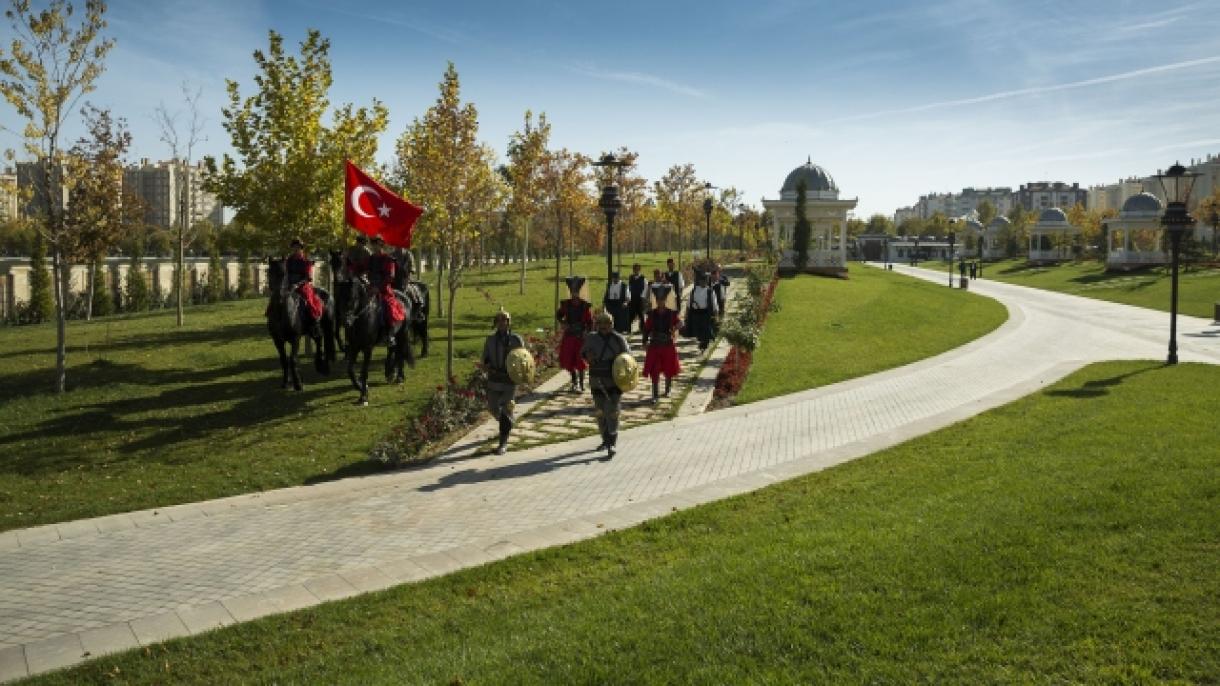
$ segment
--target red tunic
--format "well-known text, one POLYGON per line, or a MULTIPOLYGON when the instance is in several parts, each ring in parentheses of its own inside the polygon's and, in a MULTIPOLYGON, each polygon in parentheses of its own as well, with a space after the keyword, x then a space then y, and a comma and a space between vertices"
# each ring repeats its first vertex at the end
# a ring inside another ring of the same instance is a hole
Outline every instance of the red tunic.
POLYGON ((323 310, 323 304, 311 285, 313 263, 299 250, 286 259, 285 270, 291 282, 298 283, 297 288, 304 299, 313 319, 317 320, 321 318, 323 310))
POLYGON ((559 362, 562 369, 569 371, 582 371, 588 368, 588 364, 583 358, 580 353, 586 334, 592 330, 593 322, 590 304, 575 297, 562 303, 556 315, 564 331, 559 350, 559 362))
POLYGON ((654 309, 647 314, 643 330, 649 335, 649 343, 646 354, 643 374, 650 377, 655 383, 661 374, 670 379, 680 373, 681 367, 676 348, 676 332, 680 325, 680 320, 676 312, 668 310, 654 309), (653 335, 654 329, 659 332, 668 332, 668 341, 660 341, 653 335))
POLYGON ((391 325, 399 324, 405 320, 406 314, 402 304, 394 294, 392 286, 396 270, 395 260, 388 254, 373 254, 369 261, 368 268, 370 281, 376 289, 390 320, 391 325))

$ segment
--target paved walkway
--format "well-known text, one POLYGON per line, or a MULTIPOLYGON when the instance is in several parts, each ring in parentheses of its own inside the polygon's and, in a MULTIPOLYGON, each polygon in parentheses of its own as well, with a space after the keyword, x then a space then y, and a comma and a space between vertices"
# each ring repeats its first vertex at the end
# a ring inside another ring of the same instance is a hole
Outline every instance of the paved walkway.
MULTIPOLYGON (((444 573, 532 549, 576 541, 692 506, 835 465, 942 427, 1027 394, 1092 361, 1119 358, 1164 358, 1168 317, 1164 313, 983 280, 970 284, 973 291, 996 298, 1009 307, 1011 319, 995 332, 951 352, 888 372, 727 410, 638 427, 621 435, 619 456, 607 463, 598 461, 593 437, 528 449, 502 456, 447 460, 412 470, 0 534, 0 680, 36 673, 106 653, 444 573)), ((1179 318, 1181 360, 1220 364, 1220 327, 1199 318, 1179 318)), ((946 275, 896 266, 896 270, 939 281, 946 275)))

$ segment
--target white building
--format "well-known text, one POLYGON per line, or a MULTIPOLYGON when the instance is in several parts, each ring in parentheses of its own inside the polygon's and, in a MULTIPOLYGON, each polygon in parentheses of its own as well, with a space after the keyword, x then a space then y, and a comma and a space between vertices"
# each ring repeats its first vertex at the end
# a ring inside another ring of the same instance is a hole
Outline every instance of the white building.
POLYGON ((1118 217, 1107 221, 1107 270, 1121 271, 1168 263, 1169 258, 1161 246, 1163 204, 1158 197, 1150 193, 1140 193, 1125 200, 1118 217))
POLYGON ((1069 223, 1065 213, 1057 207, 1042 209, 1037 222, 1029 229, 1029 239, 1028 260, 1032 263, 1050 263, 1066 261, 1073 257, 1071 242, 1080 232, 1079 228, 1069 223))
POLYGON ((821 167, 810 161, 790 171, 783 184, 779 199, 763 199, 763 205, 772 215, 775 229, 772 233, 773 246, 781 256, 780 269, 795 270, 792 246, 796 217, 797 184, 804 178, 806 184, 806 216, 812 226, 806 272, 845 276, 847 272, 847 213, 857 206, 858 199, 839 199, 840 192, 831 176, 821 167))

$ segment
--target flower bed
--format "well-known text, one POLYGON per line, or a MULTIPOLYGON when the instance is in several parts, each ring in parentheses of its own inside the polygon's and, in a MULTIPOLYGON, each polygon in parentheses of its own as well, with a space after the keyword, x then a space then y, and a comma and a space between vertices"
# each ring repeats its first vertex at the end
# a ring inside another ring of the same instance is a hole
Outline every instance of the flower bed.
MULTIPOLYGON (((486 409, 487 372, 477 363, 475 368, 464 384, 459 384, 456 377, 451 377, 448 385, 438 385, 420 414, 391 429, 389 435, 374 446, 370 453, 371 458, 391 467, 426 460, 439 448, 473 428, 481 419, 486 409)), ((525 335, 526 346, 534 357, 536 366, 536 381, 544 377, 546 372, 557 367, 558 331, 553 331, 543 336, 525 335)), ((519 395, 532 391, 533 385, 522 385, 517 388, 519 395)))
POLYGON ((779 278, 773 267, 769 267, 748 271, 747 276, 747 288, 744 294, 737 296, 745 300, 732 320, 726 321, 725 336, 732 346, 716 377, 712 405, 713 409, 730 406, 733 398, 740 390, 748 374, 754 351, 758 343, 762 328, 769 313, 779 307, 772 301, 779 278))

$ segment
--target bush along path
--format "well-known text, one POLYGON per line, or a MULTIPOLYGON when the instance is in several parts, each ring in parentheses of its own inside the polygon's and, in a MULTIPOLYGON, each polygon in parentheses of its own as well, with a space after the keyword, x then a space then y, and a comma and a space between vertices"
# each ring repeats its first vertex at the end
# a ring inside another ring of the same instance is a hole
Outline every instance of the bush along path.
POLYGON ((779 306, 773 302, 778 276, 773 264, 767 264, 748 269, 745 274, 746 287, 738 292, 734 299, 731 317, 727 313, 723 332, 726 339, 732 346, 720 367, 715 380, 714 393, 709 409, 718 409, 732 405, 733 398, 740 390, 748 374, 753 354, 757 346, 768 314, 779 306))

